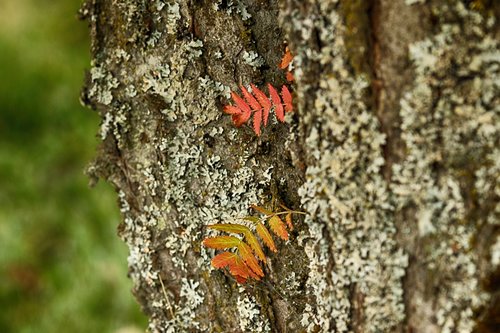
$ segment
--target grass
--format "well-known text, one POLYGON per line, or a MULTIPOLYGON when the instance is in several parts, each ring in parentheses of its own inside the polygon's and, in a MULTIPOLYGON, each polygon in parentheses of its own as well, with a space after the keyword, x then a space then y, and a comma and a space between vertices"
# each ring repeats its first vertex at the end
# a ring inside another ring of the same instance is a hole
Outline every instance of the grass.
POLYGON ((131 283, 127 278, 127 248, 116 235, 116 227, 120 220, 115 192, 106 184, 100 183, 93 189, 88 188, 88 179, 83 173, 86 164, 92 159, 98 144, 97 133, 99 120, 96 114, 80 106, 78 99, 85 69, 89 67, 89 43, 86 23, 77 21, 75 14, 81 2, 74 0, 1 0, 0 5, 0 309, 0 332, 96 332, 143 331, 147 324, 130 292, 131 283))

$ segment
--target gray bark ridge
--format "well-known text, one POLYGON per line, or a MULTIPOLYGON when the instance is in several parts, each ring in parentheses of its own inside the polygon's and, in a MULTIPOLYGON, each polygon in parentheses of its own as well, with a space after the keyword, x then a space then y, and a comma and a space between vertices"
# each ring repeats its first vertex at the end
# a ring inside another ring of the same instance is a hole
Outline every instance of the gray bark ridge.
POLYGON ((92 39, 92 62, 81 100, 100 114, 102 145, 87 173, 110 181, 117 190, 123 219, 118 233, 129 247, 129 270, 137 299, 150 319, 150 332, 449 332, 493 332, 500 260, 499 212, 500 174, 499 130, 500 100, 497 5, 484 1, 375 0, 371 1, 272 0, 192 1, 184 0, 88 1, 82 7, 80 15, 88 20, 92 39), (211 234, 205 227, 247 215, 250 204, 261 203, 277 193, 287 206, 309 214, 297 224, 289 243, 278 242, 278 254, 270 254, 264 281, 239 285, 224 272, 209 267, 214 252, 201 246, 202 239, 211 234), (278 87, 285 82, 283 72, 277 68, 286 40, 294 54, 294 97, 296 112, 283 124, 274 121, 257 138, 250 127, 235 128, 221 110, 239 84, 263 86, 269 82, 278 87))

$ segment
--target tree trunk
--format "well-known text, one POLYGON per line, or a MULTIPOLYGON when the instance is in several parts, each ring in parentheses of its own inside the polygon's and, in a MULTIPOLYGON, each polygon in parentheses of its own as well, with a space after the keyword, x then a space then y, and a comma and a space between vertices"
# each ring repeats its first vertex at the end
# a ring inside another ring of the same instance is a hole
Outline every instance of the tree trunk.
POLYGON ((129 264, 136 297, 150 319, 149 328, 151 332, 494 332, 499 327, 500 202, 500 102, 499 3, 494 1, 396 0, 197 0, 88 0, 80 12, 89 22, 92 39, 92 64, 81 100, 100 113, 102 144, 89 173, 94 180, 100 177, 112 183, 117 190, 123 219, 118 233, 130 248, 129 264), (230 221, 249 214, 250 204, 265 204, 272 195, 289 207, 308 213, 298 221, 289 242, 278 242, 278 253, 269 252, 264 279, 240 285, 226 272, 209 267, 214 253, 200 244, 209 233, 205 226, 230 221), (222 110, 229 92, 251 83, 260 87, 285 84, 284 73, 278 67, 286 42, 294 56, 294 111, 285 124, 272 121, 258 138, 249 126, 235 128, 222 110))

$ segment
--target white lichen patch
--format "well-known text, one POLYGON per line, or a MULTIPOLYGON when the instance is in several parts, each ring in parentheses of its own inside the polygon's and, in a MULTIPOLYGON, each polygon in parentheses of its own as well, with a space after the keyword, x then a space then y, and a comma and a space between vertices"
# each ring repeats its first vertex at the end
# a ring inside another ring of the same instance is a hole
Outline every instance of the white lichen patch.
MULTIPOLYGON (((248 11, 246 6, 243 1, 239 0, 228 0, 227 3, 227 7, 226 11, 228 14, 232 14, 234 12, 238 13, 244 21, 248 20, 252 17, 248 11)), ((218 10, 218 6, 219 6, 221 1, 218 1, 218 5, 214 4, 218 10)))
POLYGON ((167 27, 167 32, 170 34, 175 34, 177 30, 178 23, 181 18, 180 9, 179 4, 175 2, 175 3, 167 5, 167 13, 168 11, 166 27, 167 27))
POLYGON ((264 58, 260 57, 258 53, 254 51, 251 51, 247 52, 246 49, 243 53, 243 59, 245 63, 255 68, 258 68, 265 64, 264 58))
POLYGON ((180 296, 182 301, 182 307, 171 307, 170 301, 164 300, 159 300, 154 302, 155 306, 161 308, 169 308, 173 316, 171 319, 161 323, 154 320, 151 320, 148 326, 149 331, 154 332, 160 332, 171 333, 184 332, 196 330, 199 331, 201 327, 199 322, 197 320, 197 308, 204 302, 204 296, 198 289, 200 283, 190 279, 183 278, 180 292, 180 296))
POLYGON ((242 332, 270 332, 270 326, 268 321, 266 320, 263 321, 260 312, 260 310, 256 302, 255 298, 250 296, 240 295, 237 302, 237 308, 239 315, 239 325, 242 332))
POLYGON ((130 218, 130 204, 126 201, 124 192, 120 191, 119 193, 120 205, 120 211, 125 217, 124 221, 125 231, 122 236, 129 248, 128 264, 130 268, 130 275, 133 282, 137 285, 141 281, 145 281, 148 285, 152 286, 158 278, 158 274, 152 269, 152 260, 150 251, 151 247, 150 232, 144 225, 147 219, 139 217, 135 222, 131 216, 130 218))
POLYGON ((91 82, 91 86, 88 93, 88 97, 95 100, 99 103, 105 105, 110 105, 113 99, 112 91, 119 86, 119 82, 110 72, 106 71, 103 67, 99 66, 95 66, 90 69, 91 82))

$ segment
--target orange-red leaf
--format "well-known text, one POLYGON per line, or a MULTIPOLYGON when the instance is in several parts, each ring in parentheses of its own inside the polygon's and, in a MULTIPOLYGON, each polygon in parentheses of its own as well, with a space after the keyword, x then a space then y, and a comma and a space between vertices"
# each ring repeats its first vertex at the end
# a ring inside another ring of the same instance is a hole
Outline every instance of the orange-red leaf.
POLYGON ((241 114, 242 112, 243 111, 239 108, 235 106, 231 105, 228 105, 224 106, 224 112, 228 114, 234 115, 235 114, 241 114))
POLYGON ((239 246, 242 242, 241 240, 235 237, 231 236, 215 236, 217 237, 213 237, 207 238, 203 240, 203 244, 205 247, 217 249, 225 249, 239 246))
POLYGON ((276 214, 269 219, 269 225, 272 231, 277 235, 284 240, 288 240, 289 236, 284 223, 276 214))
POLYGON ((284 111, 280 96, 279 95, 275 88, 270 84, 268 84, 269 94, 270 92, 271 99, 275 108, 275 113, 277 118, 280 122, 284 122, 284 111))
POLYGON ((236 275, 234 276, 237 282, 241 284, 245 284, 246 282, 246 278, 244 278, 238 275, 236 275))
POLYGON ((252 94, 242 85, 240 87, 242 91, 243 95, 245 99, 252 108, 254 110, 260 110, 262 107, 252 94))
POLYGON ((293 59, 293 55, 291 54, 290 50, 287 46, 284 54, 279 65, 279 68, 283 69, 287 68, 290 63, 293 59))
POLYGON ((264 253, 257 239, 249 228, 243 225, 235 224, 215 224, 208 226, 208 228, 216 230, 234 233, 243 234, 247 242, 251 247, 261 261, 266 262, 266 258, 264 253))
POLYGON ((294 226, 293 228, 292 219, 292 213, 289 213, 287 214, 285 219, 289 229, 292 230, 293 230, 294 226))
POLYGON ((232 275, 236 276, 240 276, 246 279, 250 274, 249 273, 250 269, 246 266, 239 256, 236 256, 233 261, 229 266, 229 270, 232 275))
POLYGON ((244 242, 240 242, 238 246, 238 248, 240 255, 243 260, 253 272, 260 276, 264 276, 264 274, 257 260, 253 255, 252 253, 252 249, 245 243, 244 242))
POLYGON ((235 92, 231 92, 231 95, 238 108, 240 108, 243 112, 244 113, 251 113, 251 109, 249 105, 236 93, 235 92))
POLYGON ((293 111, 292 96, 286 85, 283 85, 282 88, 282 92, 281 92, 285 107, 286 112, 291 112, 293 111))
MULTIPOLYGON (((234 272, 237 273, 240 271, 244 274, 241 276, 246 278, 248 276, 257 280, 258 280, 262 279, 256 274, 243 262, 242 258, 238 256, 235 260, 234 264, 236 269, 238 270, 234 272)), ((240 274, 232 274, 236 276, 238 275, 242 275, 240 274)), ((231 266, 230 268, 230 273, 231 271, 231 266)))
POLYGON ((228 252, 224 252, 217 254, 211 261, 211 265, 215 268, 221 268, 225 267, 234 263, 235 259, 238 255, 236 253, 228 252))
POLYGON ((258 137, 259 136, 260 136, 261 131, 260 126, 261 128, 262 116, 262 110, 259 110, 255 112, 254 113, 253 123, 254 127, 254 131, 258 137))
POLYGON ((271 102, 265 94, 253 84, 251 84, 252 91, 255 96, 263 108, 263 120, 264 126, 267 126, 269 112, 272 106, 271 102))
POLYGON ((292 73, 291 72, 287 72, 286 75, 286 79, 289 83, 290 82, 294 81, 294 77, 292 73))
POLYGON ((236 278, 239 283, 245 283, 247 278, 250 277, 260 281, 260 277, 253 272, 244 262, 238 254, 230 252, 222 252, 214 257, 211 262, 213 267, 221 269, 227 266, 229 268, 229 272, 236 278))
POLYGON ((260 221, 256 221, 256 231, 259 236, 267 247, 274 252, 278 252, 277 251, 275 244, 271 235, 266 227, 260 221))
POLYGON ((232 119, 235 126, 238 127, 239 127, 248 121, 251 115, 251 111, 242 111, 244 112, 240 114, 236 114, 232 115, 232 119))

